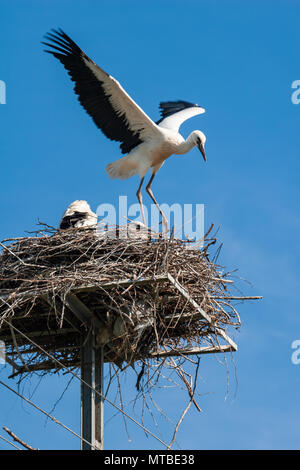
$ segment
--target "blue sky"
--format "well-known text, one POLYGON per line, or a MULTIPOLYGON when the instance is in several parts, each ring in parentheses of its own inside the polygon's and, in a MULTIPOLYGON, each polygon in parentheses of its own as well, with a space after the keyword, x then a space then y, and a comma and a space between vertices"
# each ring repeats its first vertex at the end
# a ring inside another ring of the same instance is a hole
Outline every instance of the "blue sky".
MULTIPOLYGON (((219 240, 224 243, 220 260, 229 270, 239 268, 239 275, 253 283, 244 290, 250 295, 264 295, 263 301, 240 306, 242 329, 234 336, 240 348, 232 359, 228 356, 228 369, 213 357, 203 357, 200 368, 199 403, 204 411, 201 415, 192 407, 178 433, 177 447, 197 449, 299 449, 299 405, 300 367, 291 363, 291 342, 300 338, 299 293, 299 140, 300 106, 291 103, 292 82, 300 78, 299 45, 300 1, 134 1, 0 0, 0 79, 6 82, 8 103, 0 105, 1 211, 0 238, 18 236, 35 229, 38 218, 55 227, 66 206, 75 199, 87 199, 94 210, 103 202, 116 204, 120 195, 128 195, 129 203, 136 203, 137 178, 110 181, 104 171, 106 164, 120 156, 118 144, 105 138, 77 102, 69 78, 60 63, 44 53, 41 43, 44 34, 52 28, 61 27, 102 67, 119 80, 126 90, 153 119, 159 119, 158 106, 159 101, 182 99, 198 103, 206 108, 206 114, 194 118, 183 125, 180 132, 186 137, 193 129, 201 129, 207 136, 206 150, 208 161, 205 166, 197 149, 184 156, 170 158, 159 173, 153 186, 159 202, 204 203, 206 228, 213 222, 219 229, 219 240)), ((9 427, 34 446, 46 449, 78 449, 79 441, 43 417, 0 387, 0 424, 9 427)), ((160 444, 129 423, 129 440, 120 417, 110 418, 113 412, 106 406, 105 445, 106 449, 160 449, 160 444)), ((33 396, 33 400, 49 411, 66 387, 69 377, 55 376, 25 382, 21 390, 33 396)), ((77 432, 80 428, 79 387, 74 379, 54 411, 55 416, 77 432)), ((156 391, 157 400, 175 422, 184 396, 172 389, 156 391)), ((161 422, 162 438, 170 440, 173 428, 166 422, 161 422)), ((128 375, 125 398, 130 400, 134 384, 128 375)), ((5 381, 10 371, 7 366, 0 371, 0 379, 5 381)), ((0 449, 10 448, 1 441, 0 449)))

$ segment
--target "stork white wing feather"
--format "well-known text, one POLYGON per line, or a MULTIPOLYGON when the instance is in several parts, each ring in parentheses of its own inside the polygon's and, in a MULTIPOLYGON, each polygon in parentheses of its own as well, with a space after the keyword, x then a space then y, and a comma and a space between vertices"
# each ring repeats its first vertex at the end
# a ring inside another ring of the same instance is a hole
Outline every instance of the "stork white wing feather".
POLYGON ((178 131, 182 123, 187 120, 197 115, 205 113, 205 109, 197 106, 194 107, 191 107, 184 109, 165 118, 159 123, 159 126, 165 128, 179 132, 178 131))

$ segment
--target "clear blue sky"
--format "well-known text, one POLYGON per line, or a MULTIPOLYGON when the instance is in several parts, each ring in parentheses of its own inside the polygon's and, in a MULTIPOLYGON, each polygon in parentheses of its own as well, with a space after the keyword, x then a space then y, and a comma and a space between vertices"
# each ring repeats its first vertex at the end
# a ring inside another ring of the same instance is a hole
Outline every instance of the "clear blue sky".
MULTIPOLYGON (((242 329, 235 337, 240 349, 234 356, 234 365, 228 356, 229 382, 227 392, 227 369, 213 357, 203 357, 200 368, 199 403, 204 411, 201 415, 192 407, 180 429, 177 441, 181 448, 204 449, 299 449, 299 403, 300 367, 291 363, 291 343, 300 337, 299 294, 299 169, 299 140, 300 106, 291 103, 291 83, 300 78, 299 42, 300 1, 169 1, 13 0, 0 0, 0 77, 7 85, 7 104, 0 106, 1 197, 0 202, 1 219, 0 238, 23 235, 26 230, 35 230, 37 218, 56 226, 65 207, 74 199, 87 199, 94 210, 102 202, 116 203, 119 194, 127 194, 130 202, 136 202, 137 177, 124 182, 109 180, 104 171, 106 164, 119 157, 119 146, 104 137, 77 102, 69 78, 60 63, 42 51, 41 38, 51 28, 61 27, 101 66, 118 79, 131 95, 153 119, 159 119, 158 102, 180 99, 199 103, 206 108, 206 114, 188 121, 181 130, 184 137, 196 127, 207 133, 207 162, 205 166, 197 149, 182 157, 172 157, 162 168, 154 186, 159 202, 204 203, 207 229, 212 222, 220 227, 219 238, 224 244, 220 261, 230 269, 239 268, 239 275, 252 282, 253 287, 246 286, 246 293, 264 295, 263 301, 240 306, 242 329)), ((0 424, 7 426, 33 445, 42 448, 77 449, 79 441, 0 388, 0 424)), ((130 424, 130 442, 120 417, 107 421, 105 432, 105 447, 109 449, 162 448, 158 443, 130 424)), ((28 381, 20 389, 49 412, 70 378, 61 376, 28 381)), ((79 432, 79 386, 74 380, 53 413, 56 417, 79 432)), ((167 409, 170 417, 175 421, 184 396, 171 389, 156 392, 158 403, 167 409)), ((162 436, 167 442, 171 437, 171 426, 166 422, 161 422, 162 436)), ((134 385, 128 376, 125 398, 130 399, 134 385)), ((0 370, 0 380, 6 379, 10 371, 8 367, 0 370)), ((0 440, 0 449, 10 448, 0 440)), ((107 419, 113 414, 107 406, 107 419)))

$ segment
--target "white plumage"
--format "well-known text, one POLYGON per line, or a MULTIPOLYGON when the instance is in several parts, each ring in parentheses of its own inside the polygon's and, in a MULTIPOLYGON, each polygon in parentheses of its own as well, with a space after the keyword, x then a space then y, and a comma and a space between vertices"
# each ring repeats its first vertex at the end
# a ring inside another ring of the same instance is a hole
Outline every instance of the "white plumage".
POLYGON ((145 220, 143 209, 141 190, 145 175, 151 167, 152 175, 146 187, 147 192, 160 211, 164 225, 167 226, 167 221, 154 196, 151 187, 154 177, 163 164, 165 160, 173 154, 185 154, 195 146, 199 148, 206 162, 205 146, 206 138, 203 132, 197 130, 192 132, 185 141, 179 131, 181 124, 187 119, 205 112, 203 107, 184 101, 164 102, 160 103, 161 119, 155 123, 135 102, 126 92, 117 80, 95 64, 77 45, 72 39, 61 30, 54 30, 46 35, 48 42, 43 43, 53 49, 45 50, 61 61, 75 83, 74 91, 78 95, 79 101, 105 135, 112 140, 119 141, 122 153, 127 155, 107 165, 106 170, 111 178, 126 179, 138 174, 141 179, 137 192, 144 224, 145 220))
POLYGON ((97 223, 97 215, 91 209, 87 201, 81 200, 76 200, 70 204, 64 213, 61 219, 59 226, 60 229, 67 229, 72 227, 77 228, 87 228, 96 227, 97 223))

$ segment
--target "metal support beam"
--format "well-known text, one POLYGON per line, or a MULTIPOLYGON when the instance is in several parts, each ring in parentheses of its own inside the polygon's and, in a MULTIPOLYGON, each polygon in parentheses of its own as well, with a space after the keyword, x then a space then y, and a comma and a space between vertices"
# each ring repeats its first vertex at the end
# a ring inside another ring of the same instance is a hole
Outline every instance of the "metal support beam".
POLYGON ((103 390, 103 348, 96 348, 95 333, 91 331, 82 348, 81 359, 81 377, 83 381, 81 384, 81 435, 83 439, 81 445, 81 450, 103 450, 104 419, 104 399, 102 398, 103 390), (86 441, 89 441, 90 446, 86 441), (95 390, 101 394, 96 393, 95 390))
POLYGON ((97 328, 105 328, 105 324, 95 317, 91 311, 75 294, 71 293, 67 293, 66 295, 62 296, 61 300, 83 324, 89 325, 93 325, 97 328))

